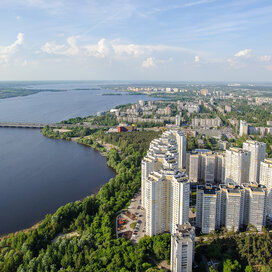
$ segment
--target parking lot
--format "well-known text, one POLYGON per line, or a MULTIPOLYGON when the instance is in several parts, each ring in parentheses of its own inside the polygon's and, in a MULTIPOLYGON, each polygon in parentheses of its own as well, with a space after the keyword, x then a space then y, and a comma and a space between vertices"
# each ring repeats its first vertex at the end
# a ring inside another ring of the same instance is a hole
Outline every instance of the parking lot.
POLYGON ((131 203, 127 210, 122 211, 117 217, 116 220, 116 231, 117 237, 123 237, 127 239, 131 239, 133 242, 138 243, 139 239, 145 236, 145 210, 142 208, 141 203, 141 193, 139 192, 135 194, 131 201, 131 203))

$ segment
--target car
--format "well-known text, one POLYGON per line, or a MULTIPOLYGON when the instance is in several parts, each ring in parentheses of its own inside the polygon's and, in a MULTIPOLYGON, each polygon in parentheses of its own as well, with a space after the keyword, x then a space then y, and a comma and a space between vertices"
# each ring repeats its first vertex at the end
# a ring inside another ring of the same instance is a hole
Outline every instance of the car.
POLYGON ((141 213, 140 215, 139 213, 139 217, 142 217, 141 213))
POLYGON ((136 221, 140 224, 143 222, 140 220, 136 221))
POLYGON ((135 211, 135 215, 138 215, 140 213, 136 212, 135 211))

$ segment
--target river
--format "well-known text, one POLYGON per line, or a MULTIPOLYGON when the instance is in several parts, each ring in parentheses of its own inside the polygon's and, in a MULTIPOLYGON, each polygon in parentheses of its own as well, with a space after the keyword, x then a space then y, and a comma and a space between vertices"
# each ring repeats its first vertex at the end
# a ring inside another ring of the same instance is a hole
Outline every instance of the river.
MULTIPOLYGON (((45 137, 36 129, 0 128, 0 234, 5 234, 29 227, 43 219, 46 214, 55 212, 60 206, 72 201, 79 200, 92 193, 114 176, 114 171, 106 166, 106 159, 93 149, 76 143, 50 139, 45 137)), ((0 100, 0 122, 40 122, 51 123, 77 116, 85 116, 110 109, 116 105, 136 102, 140 99, 147 99, 147 97, 139 95, 105 96, 101 94, 113 92, 108 90, 73 90, 83 88, 94 87, 93 84, 81 83, 69 83, 53 84, 49 83, 39 86, 40 88, 69 90, 61 92, 41 92, 30 96, 10 98, 0 100)))

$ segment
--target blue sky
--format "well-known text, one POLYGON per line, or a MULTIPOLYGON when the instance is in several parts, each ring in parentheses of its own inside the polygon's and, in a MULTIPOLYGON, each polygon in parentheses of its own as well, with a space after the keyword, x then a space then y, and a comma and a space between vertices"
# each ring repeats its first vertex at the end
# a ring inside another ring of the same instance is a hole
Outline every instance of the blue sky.
POLYGON ((272 81, 272 0, 182 0, 178 1, 154 0, 145 1, 113 0, 0 0, 0 80, 55 80, 59 79, 112 80, 176 80, 223 81, 272 81))

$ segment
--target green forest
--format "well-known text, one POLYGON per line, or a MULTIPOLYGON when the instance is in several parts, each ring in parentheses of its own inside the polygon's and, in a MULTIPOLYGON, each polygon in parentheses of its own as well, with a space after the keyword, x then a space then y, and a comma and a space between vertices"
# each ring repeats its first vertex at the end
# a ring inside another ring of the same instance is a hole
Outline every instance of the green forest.
MULTIPOLYGON (((154 132, 138 132, 137 134, 128 132, 121 136, 117 135, 110 140, 118 145, 119 151, 112 149, 108 155, 108 164, 116 170, 116 176, 101 188, 98 194, 89 196, 82 201, 73 202, 61 207, 53 214, 48 214, 37 228, 2 237, 0 243, 0 271, 16 271, 23 272, 36 271, 40 272, 48 271, 52 272, 59 271, 158 271, 155 262, 163 259, 170 260, 170 234, 164 234, 150 238, 148 237, 142 239, 137 246, 133 246, 131 242, 123 239, 116 239, 114 225, 116 213, 128 205, 132 196, 140 189, 141 165, 141 158, 146 151, 151 140, 159 135, 154 132), (62 233, 69 233, 75 231, 78 235, 68 238, 59 237, 56 241, 52 240, 62 233)), ((47 127, 44 131, 51 131, 47 127)))
MULTIPOLYGON (((137 245, 122 238, 116 239, 115 232, 115 217, 119 211, 129 206, 131 198, 139 190, 141 183, 141 160, 148 150, 150 142, 155 138, 159 137, 160 132, 148 131, 140 131, 120 133, 106 133, 101 129, 92 129, 80 127, 75 127, 64 133, 60 133, 46 126, 41 133, 52 138, 70 140, 74 137, 78 137, 78 142, 92 147, 106 154, 108 165, 116 170, 116 176, 101 188, 97 195, 88 196, 84 200, 73 202, 61 207, 53 214, 48 214, 38 226, 26 231, 22 231, 2 237, 0 241, 0 271, 37 272, 47 271, 51 272, 60 271, 140 271, 161 271, 156 267, 160 261, 165 260, 169 263, 170 257, 170 233, 149 237, 142 238, 137 245), (108 151, 103 147, 104 142, 116 146, 108 151)), ((248 272, 252 271, 271 272, 272 260, 272 234, 265 230, 262 234, 250 229, 241 234, 232 232, 212 233, 207 236, 201 236, 196 244, 195 259, 199 265, 194 271, 205 271, 202 256, 208 259, 216 258, 220 263, 217 269, 211 267, 210 271, 236 272, 248 272)), ((189 142, 190 147, 195 145, 194 137, 189 142)))

